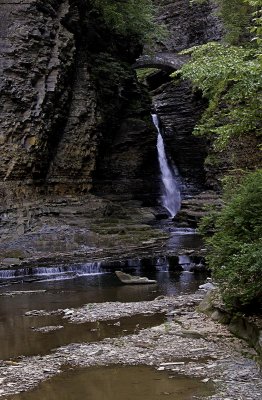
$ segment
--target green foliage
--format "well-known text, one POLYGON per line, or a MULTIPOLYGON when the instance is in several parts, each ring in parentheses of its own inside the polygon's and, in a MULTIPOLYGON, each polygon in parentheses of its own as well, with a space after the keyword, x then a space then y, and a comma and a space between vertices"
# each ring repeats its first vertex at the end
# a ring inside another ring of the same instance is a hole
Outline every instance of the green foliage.
POLYGON ((208 237, 214 234, 215 231, 216 221, 219 215, 218 211, 213 209, 209 209, 208 215, 205 216, 201 218, 201 221, 198 227, 198 232, 202 235, 206 237, 208 237))
POLYGON ((117 33, 123 35, 135 36, 144 41, 148 41, 162 33, 162 29, 154 23, 154 8, 151 0, 139 0, 141 1, 133 0, 90 0, 93 6, 101 15, 106 25, 117 33))
MULTIPOLYGON (((259 3, 259 0, 251 1, 253 0, 215 0, 219 7, 217 14, 223 21, 225 29, 225 38, 226 42, 233 44, 237 44, 243 40, 249 34, 250 14, 250 7, 255 7, 259 4, 253 4, 255 3, 259 3)), ((191 3, 206 3, 208 0, 191 0, 191 3)))
MULTIPOLYGON (((198 46, 184 52, 191 55, 191 60, 183 66, 179 73, 182 73, 183 78, 192 80, 195 86, 201 89, 204 96, 209 99, 209 105, 200 122, 195 129, 195 134, 211 134, 215 135, 217 149, 225 146, 232 135, 238 135, 248 133, 252 131, 261 134, 261 107, 262 103, 261 92, 262 83, 261 68, 261 62, 256 49, 225 45, 212 42, 201 46, 198 46)), ((177 76, 176 72, 173 76, 177 76)))
POLYGON ((222 265, 220 268, 215 270, 214 274, 221 287, 223 298, 228 307, 235 309, 242 309, 246 311, 261 311, 262 303, 261 299, 262 293, 262 239, 257 243, 251 243, 239 245, 237 251, 232 254, 230 258, 228 258, 226 265, 222 265))
MULTIPOLYGON (((244 137, 250 134, 257 136, 261 135, 261 103, 262 73, 261 75, 262 53, 262 0, 217 0, 220 5, 220 12, 225 24, 227 32, 224 43, 210 43, 195 47, 184 52, 191 55, 191 60, 179 71, 172 75, 191 80, 196 88, 200 88, 209 102, 208 106, 195 130, 195 134, 208 135, 216 151, 225 147, 230 143, 232 138, 244 137)), ((225 206, 219 215, 213 213, 208 217, 204 218, 201 229, 205 236, 212 236, 206 239, 210 249, 208 260, 215 279, 220 285, 223 297, 228 307, 239 309, 249 309, 255 306, 261 310, 262 302, 262 169, 250 174, 243 180, 243 170, 234 171, 234 179, 227 177, 224 190, 225 206)))
POLYGON ((220 15, 223 19, 226 30, 226 41, 232 44, 236 44, 243 40, 244 37, 248 34, 248 30, 250 19, 250 8, 248 2, 244 0, 218 0, 220 7, 220 15))
MULTIPOLYGON (((261 61, 262 40, 261 36, 262 26, 262 0, 241 0, 241 4, 246 7, 246 18, 253 23, 249 28, 254 36, 240 46, 229 44, 213 42, 191 48, 182 53, 191 54, 191 60, 179 71, 173 74, 174 78, 180 73, 184 79, 190 79, 196 87, 201 89, 204 95, 209 101, 209 105, 200 122, 195 129, 195 133, 201 135, 210 135, 215 141, 215 149, 219 150, 227 145, 231 136, 246 134, 253 132, 257 135, 261 135, 261 111, 262 101, 261 90, 262 84, 261 61)), ((235 0, 219 0, 226 24, 231 25, 231 29, 228 28, 228 32, 240 34, 240 29, 234 29, 233 20, 242 7, 237 7, 235 0)), ((238 22, 242 19, 237 17, 238 22)), ((236 36, 233 41, 237 41, 236 36)))
POLYGON ((231 199, 227 201, 225 207, 215 221, 215 234, 207 240, 210 247, 210 253, 208 257, 208 261, 213 273, 214 278, 220 285, 223 297, 228 306, 234 308, 255 306, 260 308, 262 304, 262 224, 262 169, 247 175, 243 182, 236 187, 235 193, 231 199))
MULTIPOLYGON (((260 45, 262 44, 262 1, 260 0, 253 0, 255 1, 248 0, 250 1, 249 2, 252 6, 257 8, 257 10, 253 12, 253 25, 250 30, 252 34, 255 34, 255 37, 253 37, 253 40, 255 40, 259 46, 260 45)), ((260 56, 261 58, 261 53, 260 56)))

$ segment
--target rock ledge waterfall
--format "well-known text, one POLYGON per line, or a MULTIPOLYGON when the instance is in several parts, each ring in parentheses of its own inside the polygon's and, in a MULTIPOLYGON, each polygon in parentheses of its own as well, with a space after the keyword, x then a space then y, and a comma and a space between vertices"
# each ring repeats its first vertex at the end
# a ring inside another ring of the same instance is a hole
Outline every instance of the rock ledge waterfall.
POLYGON ((161 174, 162 187, 161 190, 161 201, 162 205, 166 208, 171 215, 171 218, 175 216, 179 210, 181 205, 181 198, 179 188, 179 184, 175 174, 171 167, 169 166, 165 149, 163 138, 161 133, 161 129, 159 121, 157 114, 152 114, 152 119, 158 133, 157 144, 158 157, 161 174))

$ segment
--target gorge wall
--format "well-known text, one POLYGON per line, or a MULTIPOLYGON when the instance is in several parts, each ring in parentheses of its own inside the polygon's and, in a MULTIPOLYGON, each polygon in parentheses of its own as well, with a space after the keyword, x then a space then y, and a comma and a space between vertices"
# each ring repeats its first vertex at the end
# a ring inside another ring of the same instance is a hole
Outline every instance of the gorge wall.
MULTIPOLYGON (((157 196, 159 185, 157 174, 158 167, 155 147, 156 133, 150 122, 150 100, 146 90, 138 84, 131 66, 142 51, 141 44, 133 38, 122 37, 105 27, 87 0, 30 0, 23 2, 8 0, 1 4, 0 12, 1 64, 1 109, 0 132, 1 155, 0 174, 0 191, 2 200, 11 203, 26 198, 36 199, 44 195, 86 194, 91 190, 102 195, 127 193, 127 197, 149 198, 157 196)), ((206 155, 206 143, 192 136, 192 130, 203 109, 203 102, 200 95, 192 92, 189 82, 175 84, 167 83, 152 92, 154 105, 165 127, 166 138, 170 152, 185 179, 199 186, 205 183, 203 160, 206 155)), ((151 46, 150 51, 177 52, 189 46, 220 38, 220 28, 210 4, 190 5, 189 0, 170 1, 157 0, 159 21, 168 27, 168 35, 166 39, 151 46)))
MULTIPOLYGON (((126 246, 133 242, 142 245, 155 234, 157 241, 161 233, 155 233, 143 224, 154 219, 153 213, 141 209, 141 199, 144 205, 155 205, 159 196, 159 170, 156 151, 156 131, 150 119, 151 100, 148 88, 139 83, 132 65, 143 50, 140 41, 135 37, 123 36, 108 28, 88 0, 5 0, 0 7, 1 92, 0 111, 0 218, 1 254, 14 254, 13 250, 22 249, 23 257, 49 257, 57 251, 60 259, 62 250, 71 256, 74 252, 94 255, 96 249, 108 247, 108 251, 126 251, 126 246), (134 229, 116 226, 113 230, 106 225, 111 216, 118 222, 124 220, 126 225, 133 217, 134 229), (129 208, 120 206, 121 200, 133 200, 129 208), (116 231, 117 238, 111 234, 116 231), (117 200, 112 206, 111 200, 117 200), (141 231, 136 227, 141 225, 141 231)), ((153 102, 165 128, 165 134, 169 152, 177 164, 184 180, 192 186, 192 191, 200 192, 205 185, 204 160, 206 153, 206 143, 192 136, 192 130, 205 105, 199 93, 194 93, 188 82, 172 84, 165 76, 160 85, 153 76, 153 102)), ((196 43, 219 38, 220 29, 209 5, 190 5, 189 0, 165 1, 156 0, 159 10, 159 20, 167 25, 171 35, 164 40, 151 46, 151 51, 167 51, 173 53, 196 43)))
MULTIPOLYGON (((9 199, 11 203, 24 197, 36 198, 42 195, 53 194, 60 195, 77 193, 84 194, 92 189, 93 175, 101 149, 102 154, 108 153, 110 147, 114 141, 121 147, 119 154, 122 158, 123 147, 128 147, 124 162, 117 160, 113 164, 110 179, 123 177, 121 188, 130 192, 132 186, 139 192, 141 179, 150 182, 149 178, 144 179, 136 172, 145 170, 145 174, 151 174, 152 167, 147 170, 143 168, 146 158, 152 158, 154 150, 155 133, 149 121, 149 112, 150 102, 137 83, 131 65, 141 51, 141 46, 137 40, 132 41, 115 34, 103 25, 99 17, 92 9, 88 1, 78 0, 30 0, 24 3, 12 0, 2 3, 0 9, 1 24, 0 28, 1 66, 1 107, 0 138, 1 148, 0 183, 2 202, 9 199), (136 179, 135 185, 129 183, 131 179, 136 179)), ((103 166, 98 166, 98 170, 103 170, 103 166)))
POLYGON ((75 43, 73 35, 62 23, 69 10, 69 1, 64 1, 60 6, 58 2, 37 2, 32 0, 25 3, 12 0, 1 5, 1 70, 2 79, 1 84, 1 173, 2 189, 12 187, 21 195, 28 185, 32 185, 42 182, 47 175, 51 160, 66 122, 72 91, 69 83, 72 78, 74 65, 75 43), (19 189, 19 181, 23 187, 19 189))

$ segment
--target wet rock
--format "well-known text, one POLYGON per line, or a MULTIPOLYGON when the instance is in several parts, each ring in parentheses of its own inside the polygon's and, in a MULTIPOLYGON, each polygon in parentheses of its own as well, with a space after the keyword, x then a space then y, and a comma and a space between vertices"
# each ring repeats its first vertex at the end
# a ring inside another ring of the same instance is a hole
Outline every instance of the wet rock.
POLYGON ((55 315, 59 315, 63 314, 63 310, 59 309, 57 310, 52 311, 40 310, 35 310, 27 311, 25 314, 25 316, 44 316, 55 315))
POLYGON ((11 266, 20 265, 22 261, 18 258, 5 258, 1 260, 1 262, 3 265, 7 265, 11 266))
MULTIPOLYGON (((117 319, 124 316, 129 316, 137 314, 143 314, 148 315, 149 312, 158 313, 165 313, 169 307, 174 307, 184 305, 183 298, 170 298, 164 297, 157 300, 140 302, 122 303, 118 302, 114 302, 96 303, 88 304, 78 309, 71 309, 69 314, 67 310, 64 310, 64 318, 68 318, 70 322, 78 323, 91 322, 102 320, 106 320, 117 319)), ((61 309, 57 311, 52 311, 55 313, 60 313, 61 309)))
POLYGON ((37 327, 39 328, 32 327, 33 330, 37 332, 43 333, 47 333, 58 330, 65 328, 63 327, 65 326, 59 325, 55 326, 51 326, 37 327))
MULTIPOLYGON (((242 341, 233 337, 227 328, 209 319, 206 315, 195 312, 193 306, 187 306, 189 311, 178 317, 178 322, 172 322, 155 327, 141 330, 135 334, 117 338, 105 339, 98 343, 75 343, 56 349, 50 354, 39 357, 24 357, 17 363, 1 363, 1 371, 4 379, 0 385, 1 395, 7 396, 22 391, 31 389, 44 380, 61 372, 63 364, 72 368, 115 364, 124 365, 135 365, 144 364, 154 366, 163 370, 170 370, 176 373, 182 373, 188 376, 195 376, 206 382, 211 381, 215 383, 216 392, 211 398, 217 400, 224 400, 228 398, 236 399, 240 398, 256 400, 260 400, 262 391, 262 382, 259 370, 255 362, 243 356, 243 351, 248 352, 248 346, 242 341), (202 334, 197 337, 193 334, 190 338, 183 335, 184 331, 202 334)), ((184 301, 182 296, 177 299, 176 307, 183 307, 187 304, 195 303, 196 298, 199 302, 202 297, 198 294, 188 296, 184 301)), ((128 305, 123 303, 123 307, 117 304, 119 314, 128 305)), ((83 313, 88 314, 88 309, 81 308, 83 313)), ((135 304, 134 309, 138 311, 139 307, 135 304)), ((174 299, 170 302, 175 305, 174 299)), ((107 304, 110 310, 110 303, 107 304)))
POLYGON ((199 286, 199 289, 206 291, 208 291, 213 290, 217 288, 212 282, 208 282, 199 286))
POLYGON ((196 331, 190 330, 182 330, 181 333, 184 337, 191 338, 199 339, 204 337, 204 334, 196 331))
POLYGON ((196 228, 200 220, 205 216, 209 214, 211 208, 219 211, 221 208, 223 203, 219 194, 214 191, 203 191, 199 194, 195 194, 186 198, 182 200, 181 209, 174 219, 174 222, 180 226, 183 224, 189 227, 196 228))

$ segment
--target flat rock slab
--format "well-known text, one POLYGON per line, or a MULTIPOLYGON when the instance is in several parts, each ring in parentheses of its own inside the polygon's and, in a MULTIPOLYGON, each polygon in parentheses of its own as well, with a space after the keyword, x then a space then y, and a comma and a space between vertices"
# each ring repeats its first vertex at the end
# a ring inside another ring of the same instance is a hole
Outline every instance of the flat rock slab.
POLYGON ((124 284, 129 284, 127 285, 134 284, 155 284, 158 282, 155 280, 151 280, 146 277, 140 277, 129 275, 131 274, 124 273, 121 271, 115 271, 115 273, 118 279, 124 284))

